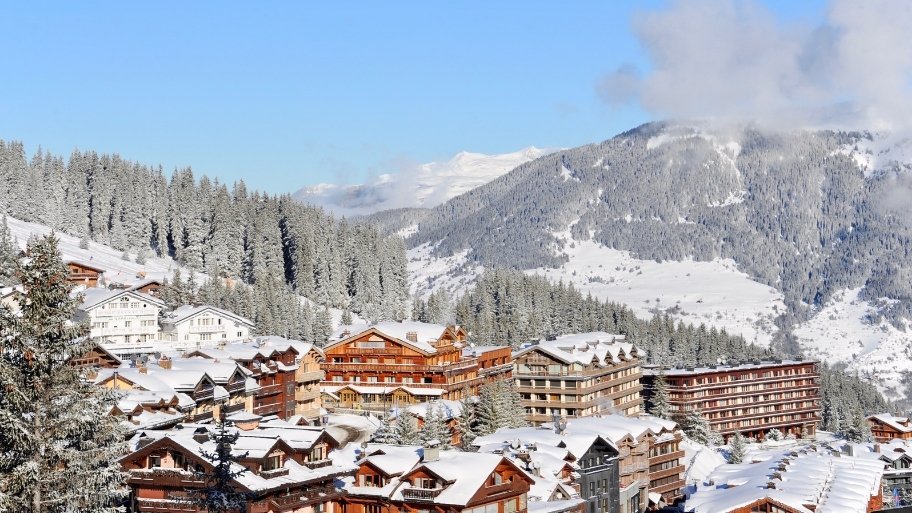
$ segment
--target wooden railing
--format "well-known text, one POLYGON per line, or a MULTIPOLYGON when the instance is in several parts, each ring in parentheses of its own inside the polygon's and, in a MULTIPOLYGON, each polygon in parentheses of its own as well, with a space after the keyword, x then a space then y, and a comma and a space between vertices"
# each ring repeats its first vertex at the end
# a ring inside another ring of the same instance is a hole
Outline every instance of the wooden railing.
POLYGON ((402 490, 403 499, 407 500, 428 501, 432 501, 437 497, 438 497, 443 490, 443 488, 434 489, 412 488, 406 488, 402 490))

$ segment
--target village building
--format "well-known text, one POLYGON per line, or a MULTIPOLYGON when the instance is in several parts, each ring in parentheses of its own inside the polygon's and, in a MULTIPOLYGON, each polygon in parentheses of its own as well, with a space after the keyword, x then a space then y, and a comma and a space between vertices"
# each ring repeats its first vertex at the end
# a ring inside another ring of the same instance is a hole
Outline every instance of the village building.
POLYGON ((150 344, 159 338, 159 314, 166 305, 160 300, 148 295, 129 290, 111 290, 100 288, 91 288, 80 291, 73 291, 74 296, 82 295, 82 300, 78 306, 74 320, 78 322, 84 321, 90 324, 90 336, 108 349, 140 346, 150 344))
POLYGON ((879 458, 885 465, 882 485, 883 493, 884 509, 895 508, 912 505, 912 444, 907 440, 893 440, 885 443, 874 443, 872 449, 873 454, 879 458))
POLYGON ((20 285, 15 285, 17 286, 0 287, 0 306, 5 307, 14 315, 19 316, 21 313, 22 306, 25 300, 25 293, 24 288, 20 285))
POLYGON ((163 316, 161 323, 161 340, 174 348, 187 349, 203 347, 213 347, 216 343, 249 338, 254 328, 254 323, 250 320, 223 309, 208 305, 184 305, 163 316))
POLYGON ((72 285, 77 286, 82 286, 86 288, 94 288, 99 286, 99 283, 103 278, 105 270, 87 263, 72 260, 65 263, 69 271, 67 282, 72 285))
POLYGON ((119 368, 123 363, 120 358, 111 353, 98 344, 94 344, 88 353, 73 359, 70 363, 74 366, 86 370, 88 378, 94 378, 98 369, 106 368, 109 369, 119 368))
POLYGON ((496 381, 512 379, 513 364, 512 349, 510 346, 478 346, 471 344, 463 349, 463 359, 477 358, 479 367, 478 372, 480 377, 484 378, 484 384, 492 383, 496 381))
POLYGON ((813 445, 784 451, 739 464, 721 465, 713 471, 687 500, 684 511, 688 513, 867 513, 880 510, 883 504, 882 483, 885 463, 869 453, 856 455, 853 446, 847 447, 813 445))
POLYGON ((529 487, 533 481, 515 463, 500 455, 439 450, 433 442, 427 447, 366 444, 358 448, 341 451, 335 461, 343 463, 354 462, 358 468, 354 476, 346 479, 346 495, 340 500, 345 513, 410 513, 424 511, 461 513, 526 513, 529 487))
POLYGON ((248 371, 248 375, 258 383, 259 387, 255 394, 252 413, 263 416, 273 414, 285 420, 299 415, 308 423, 316 422, 321 414, 320 385, 323 375, 319 364, 324 358, 323 352, 312 344, 273 336, 257 338, 253 341, 222 344, 215 348, 199 349, 186 353, 187 357, 198 357, 215 360, 236 362, 248 371))
POLYGON ((554 415, 568 419, 615 412, 634 416, 642 411, 640 359, 642 350, 626 342, 624 336, 598 332, 560 336, 553 340, 541 340, 516 352, 513 357, 514 361, 513 377, 527 412, 527 419, 534 424, 550 421, 554 415))
POLYGON ((695 410, 710 423, 711 428, 727 438, 736 433, 757 440, 763 439, 770 429, 776 429, 787 435, 806 438, 814 435, 821 418, 819 398, 819 375, 814 361, 775 360, 700 367, 648 368, 644 374, 645 392, 648 402, 657 376, 663 373, 667 388, 670 414, 682 416, 695 410))
MULTIPOLYGON (((244 454, 239 462, 232 464, 231 471, 247 470, 233 479, 238 491, 251 494, 246 513, 334 513, 343 511, 338 505, 345 492, 337 486, 338 480, 352 475, 356 469, 355 464, 333 462, 329 453, 339 447, 339 442, 322 429, 292 425, 280 420, 265 422, 259 416, 241 412, 228 417, 239 436, 232 449, 235 454, 244 454)), ((165 431, 141 431, 131 439, 131 452, 120 460, 129 477, 131 511, 136 513, 157 512, 198 512, 203 511, 188 501, 188 493, 205 485, 196 472, 213 472, 213 463, 204 454, 215 452, 215 444, 209 438, 214 425, 188 424, 165 431)))
POLYGON ((879 442, 888 442, 895 439, 904 440, 908 440, 912 439, 912 425, 908 417, 895 416, 889 413, 882 413, 869 416, 866 419, 870 427, 873 438, 879 442))
POLYGON ((162 280, 154 279, 144 279, 144 280, 131 286, 130 290, 149 295, 153 297, 159 298, 163 284, 162 280))
MULTIPOLYGON (((463 328, 415 322, 385 322, 374 325, 357 327, 345 326, 338 329, 324 348, 325 360, 321 366, 325 372, 322 388, 326 407, 386 411, 393 407, 440 399, 458 400, 465 395, 476 395, 487 379, 480 374, 479 356, 463 356, 466 334, 463 328)), ((508 374, 500 373, 505 380, 508 374)))

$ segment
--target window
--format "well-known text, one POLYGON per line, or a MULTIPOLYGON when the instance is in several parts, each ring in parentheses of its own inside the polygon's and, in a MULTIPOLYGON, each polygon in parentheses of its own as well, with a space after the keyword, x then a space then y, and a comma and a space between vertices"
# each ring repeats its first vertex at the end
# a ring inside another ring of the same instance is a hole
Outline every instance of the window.
POLYGON ((130 328, 132 324, 132 321, 128 320, 127 319, 124 323, 124 325, 126 328, 130 328))
POLYGON ((263 471, 275 470, 281 467, 281 455, 274 455, 268 457, 263 461, 262 468, 263 471))
POLYGON ((504 513, 515 513, 518 509, 518 498, 515 498, 504 501, 504 513))
POLYGON ((237 332, 237 337, 243 337, 243 333, 240 331, 237 332))
POLYGON ((492 474, 491 479, 491 485, 494 486, 499 485, 503 483, 503 479, 502 475, 496 472, 492 474))
POLYGON ((161 467, 161 456, 159 455, 150 455, 149 458, 149 463, 148 467, 151 468, 157 468, 161 467))
POLYGON ((172 459, 174 462, 174 468, 184 468, 184 457, 182 453, 176 452, 172 452, 171 455, 172 459))
POLYGON ((200 334, 200 340, 203 341, 210 341, 212 337, 212 334, 210 333, 202 333, 204 334, 200 334))

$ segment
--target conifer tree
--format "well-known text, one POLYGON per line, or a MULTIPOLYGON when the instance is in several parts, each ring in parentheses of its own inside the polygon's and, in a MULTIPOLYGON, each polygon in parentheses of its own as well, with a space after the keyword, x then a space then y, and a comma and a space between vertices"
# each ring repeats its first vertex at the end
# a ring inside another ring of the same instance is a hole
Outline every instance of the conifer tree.
POLYGON ((386 413, 380 418, 380 425, 376 431, 373 434, 371 438, 371 442, 385 444, 398 444, 399 440, 390 415, 386 413))
POLYGON ((477 419, 475 412, 476 405, 473 399, 466 391, 462 399, 460 399, 460 412, 457 418, 456 428, 459 438, 459 448, 464 451, 471 451, 473 448, 472 442, 478 437, 476 429, 477 419))
POLYGON ((419 443, 419 436, 415 419, 411 414, 400 410, 400 411, 397 417, 395 428, 395 436, 399 444, 408 445, 419 443))
POLYGON ((92 344, 85 335, 85 326, 70 323, 79 300, 69 296, 71 287, 67 282, 68 270, 58 255, 56 238, 52 234, 29 242, 27 251, 30 259, 17 270, 26 292, 20 316, 14 316, 7 308, 0 308, 0 391, 0 510, 31 513, 72 512, 107 512, 122 511, 117 505, 126 494, 125 477, 117 460, 126 452, 123 429, 118 419, 108 414, 116 399, 111 391, 95 386, 83 379, 82 370, 73 365, 73 361, 90 351, 92 344))
POLYGON ((746 441, 739 431, 729 439, 729 445, 730 449, 728 462, 732 464, 739 464, 743 462, 746 450, 746 441))
POLYGON ((718 446, 721 442, 721 436, 716 431, 712 430, 711 426, 707 420, 695 409, 691 409, 686 413, 684 418, 680 423, 682 428, 688 437, 701 444, 709 446, 718 446))
POLYGON ((8 225, 6 216, 4 214, 0 220, 0 284, 8 286, 15 282, 15 272, 18 260, 19 248, 12 236, 8 225))
POLYGON ((665 419, 670 419, 669 398, 667 384, 665 377, 664 371, 660 370, 653 381, 653 388, 650 400, 650 407, 649 414, 665 419))
POLYGON ((434 440, 438 441, 440 449, 449 449, 452 436, 448 427, 445 422, 445 414, 441 410, 441 406, 435 402, 429 402, 427 405, 423 424, 418 433, 419 442, 425 444, 434 440))
POLYGON ((234 454, 233 447, 241 434, 237 431, 228 431, 228 424, 222 415, 214 430, 209 433, 210 441, 215 444, 215 451, 201 451, 201 455, 213 465, 212 471, 196 472, 198 478, 205 482, 204 488, 190 491, 191 502, 203 508, 210 513, 242 513, 247 511, 247 504, 253 498, 250 493, 240 491, 234 483, 237 478, 248 472, 248 469, 238 462, 246 457, 248 453, 240 454, 234 454))

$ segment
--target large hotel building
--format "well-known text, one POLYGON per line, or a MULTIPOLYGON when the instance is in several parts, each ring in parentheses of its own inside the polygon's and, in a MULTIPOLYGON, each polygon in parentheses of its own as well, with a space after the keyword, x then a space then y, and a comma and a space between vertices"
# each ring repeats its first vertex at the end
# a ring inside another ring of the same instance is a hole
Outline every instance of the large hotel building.
POLYGON ((760 439, 771 429, 777 429, 786 435, 811 436, 815 433, 820 417, 818 374, 815 361, 776 360, 772 361, 754 361, 740 364, 666 368, 652 367, 644 369, 645 395, 648 403, 651 399, 655 381, 659 375, 663 375, 667 385, 671 414, 681 416, 694 409, 710 422, 712 428, 727 437, 738 432, 745 436, 760 439))

